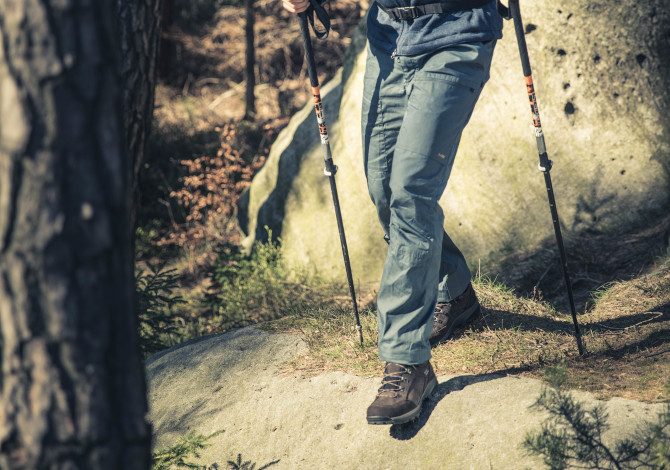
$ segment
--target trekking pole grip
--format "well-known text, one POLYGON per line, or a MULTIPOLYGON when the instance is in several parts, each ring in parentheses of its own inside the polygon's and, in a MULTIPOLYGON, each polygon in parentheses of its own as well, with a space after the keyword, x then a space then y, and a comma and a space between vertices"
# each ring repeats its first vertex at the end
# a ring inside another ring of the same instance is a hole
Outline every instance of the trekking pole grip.
POLYGON ((316 71, 316 66, 310 33, 307 11, 299 13, 299 21, 307 65, 308 73, 310 80, 311 87, 318 87, 319 85, 318 77, 316 71))

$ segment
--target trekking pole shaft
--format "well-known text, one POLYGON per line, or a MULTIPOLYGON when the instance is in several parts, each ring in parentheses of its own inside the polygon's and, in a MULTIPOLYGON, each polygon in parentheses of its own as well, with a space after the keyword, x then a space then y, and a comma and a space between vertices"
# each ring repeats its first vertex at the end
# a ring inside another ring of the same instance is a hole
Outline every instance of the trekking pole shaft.
POLYGON ((360 345, 363 346, 363 338, 350 261, 344 227, 341 212, 335 177, 337 169, 333 161, 320 93, 320 88, 318 79, 307 17, 304 12, 299 15, 301 31, 314 103, 314 107, 320 135, 321 144, 324 150, 324 161, 325 165, 324 174, 328 176, 335 213, 349 290, 354 311, 354 316, 360 345))
POLYGON ((539 168, 543 172, 554 230, 559 252, 562 269, 567 292, 578 350, 581 356, 585 353, 577 317, 571 281, 567 263, 567 257, 563 240, 550 172, 552 164, 548 157, 532 77, 532 73, 520 10, 519 0, 509 0, 509 8, 514 24, 517 41, 533 120, 533 124, 539 156, 539 168))

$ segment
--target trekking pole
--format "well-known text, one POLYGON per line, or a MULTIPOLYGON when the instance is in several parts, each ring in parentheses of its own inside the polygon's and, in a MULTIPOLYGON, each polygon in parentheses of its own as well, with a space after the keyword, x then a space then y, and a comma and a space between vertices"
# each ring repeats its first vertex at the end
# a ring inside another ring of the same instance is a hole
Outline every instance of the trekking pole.
POLYGON ((567 258, 563 240, 550 172, 553 162, 548 158, 543 131, 541 125, 539 111, 532 77, 532 73, 520 10, 519 0, 509 0, 508 9, 503 6, 500 13, 507 19, 513 19, 520 56, 532 115, 534 132, 536 139, 539 157, 539 170, 543 172, 555 235, 559 251, 561 264, 574 326, 574 332, 579 354, 584 355, 585 351, 577 318, 571 281, 567 263, 567 258))
MULTIPOLYGON (((333 201, 346 274, 353 307, 354 315, 359 342, 363 347, 363 337, 349 256, 337 189, 335 177, 338 168, 333 161, 320 93, 320 89, 313 52, 312 43, 309 30, 309 22, 308 12, 301 12, 299 16, 301 31, 314 103, 314 107, 320 135, 321 145, 324 150, 325 169, 324 174, 328 177, 333 201)), ((313 9, 316 2, 312 1, 313 9)), ((316 7, 320 7, 317 2, 316 7)))

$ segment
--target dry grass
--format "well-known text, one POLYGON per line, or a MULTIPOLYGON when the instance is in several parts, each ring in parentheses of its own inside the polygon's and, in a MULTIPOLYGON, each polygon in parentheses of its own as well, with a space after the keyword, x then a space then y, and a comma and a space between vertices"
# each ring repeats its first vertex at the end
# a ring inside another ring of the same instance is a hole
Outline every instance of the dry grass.
MULTIPOLYGON (((222 232, 227 242, 235 242, 236 220, 226 216, 216 215, 197 228, 201 236, 196 244, 184 239, 184 226, 193 215, 193 203, 186 208, 179 204, 197 192, 188 182, 198 178, 200 182, 216 188, 204 196, 218 198, 229 210, 235 207, 238 190, 229 198, 220 179, 236 179, 234 174, 254 169, 230 165, 226 158, 225 168, 217 166, 213 159, 222 151, 222 130, 233 123, 239 131, 244 113, 245 9, 241 6, 227 5, 218 8, 215 14, 195 17, 190 20, 176 21, 164 32, 161 71, 157 88, 151 142, 142 175, 142 199, 140 220, 143 244, 138 249, 138 259, 188 265, 184 273, 187 283, 199 282, 203 267, 216 249, 222 232), (204 161, 215 164, 196 174, 188 170, 204 161), (161 240, 177 240, 181 246, 164 251, 161 240)), ((291 115, 308 101, 309 88, 297 18, 282 9, 281 2, 262 1, 255 4, 256 12, 256 120, 245 126, 262 129, 264 134, 273 136, 287 124, 291 115)), ((315 51, 322 83, 332 78, 340 66, 346 49, 366 7, 366 3, 344 0, 330 4, 333 14, 332 30, 327 40, 315 42, 315 51)), ((255 139, 241 137, 235 141, 233 150, 239 151, 248 163, 253 164, 241 147, 252 145, 255 139)))
MULTIPOLYGON (((178 109, 184 104, 194 104, 198 114, 218 122, 241 119, 244 113, 245 27, 245 9, 241 6, 222 6, 208 23, 199 25, 193 32, 175 26, 163 34, 171 52, 164 65, 163 88, 157 96, 157 103, 170 107, 174 103, 178 109)), ((297 19, 282 8, 280 1, 262 1, 255 4, 255 35, 257 120, 266 122, 290 116, 307 102, 308 92, 306 68, 303 59, 302 43, 297 19)), ((315 42, 315 55, 322 82, 329 80, 341 65, 352 32, 364 13, 367 4, 350 0, 329 3, 332 14, 332 28, 327 40, 315 42)))
MULTIPOLYGON (((474 283, 484 309, 483 315, 474 326, 433 350, 433 364, 439 374, 481 374, 494 372, 528 374, 542 378, 547 367, 559 364, 567 367, 569 387, 588 390, 603 398, 618 396, 654 401, 667 399, 664 389, 670 374, 670 259, 649 273, 629 281, 619 282, 597 293, 594 298, 595 306, 590 312, 580 315, 580 322, 588 353, 585 357, 578 357, 569 315, 557 311, 546 303, 518 297, 509 289, 490 280, 479 280, 474 283)), ((338 370, 366 376, 378 376, 381 367, 376 350, 376 318, 372 302, 365 308, 361 317, 365 339, 363 349, 357 343, 351 313, 344 299, 339 299, 332 307, 315 309, 298 316, 282 318, 264 326, 275 331, 288 331, 300 334, 308 344, 308 353, 287 364, 286 368, 309 376, 331 370, 338 370)))

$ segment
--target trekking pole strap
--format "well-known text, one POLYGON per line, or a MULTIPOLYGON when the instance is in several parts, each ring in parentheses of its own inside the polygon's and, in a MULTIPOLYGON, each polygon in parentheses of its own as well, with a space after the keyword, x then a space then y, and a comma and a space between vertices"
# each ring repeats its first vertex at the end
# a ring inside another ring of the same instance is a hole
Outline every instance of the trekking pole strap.
POLYGON ((305 12, 305 15, 315 35, 319 39, 327 39, 331 26, 329 15, 319 0, 310 0, 310 5, 305 12), (317 28, 315 22, 315 16, 321 24, 323 28, 317 28))
POLYGON ((497 8, 499 13, 503 19, 508 20, 512 19, 512 15, 510 10, 508 6, 504 5, 501 1, 497 0, 497 8))
MULTIPOLYGON (((441 2, 419 5, 388 8, 382 5, 378 2, 380 8, 396 21, 410 21, 426 15, 452 13, 482 7, 490 3, 493 0, 447 0, 441 2)), ((503 17, 508 14, 508 9, 498 1, 498 10, 503 17)))

